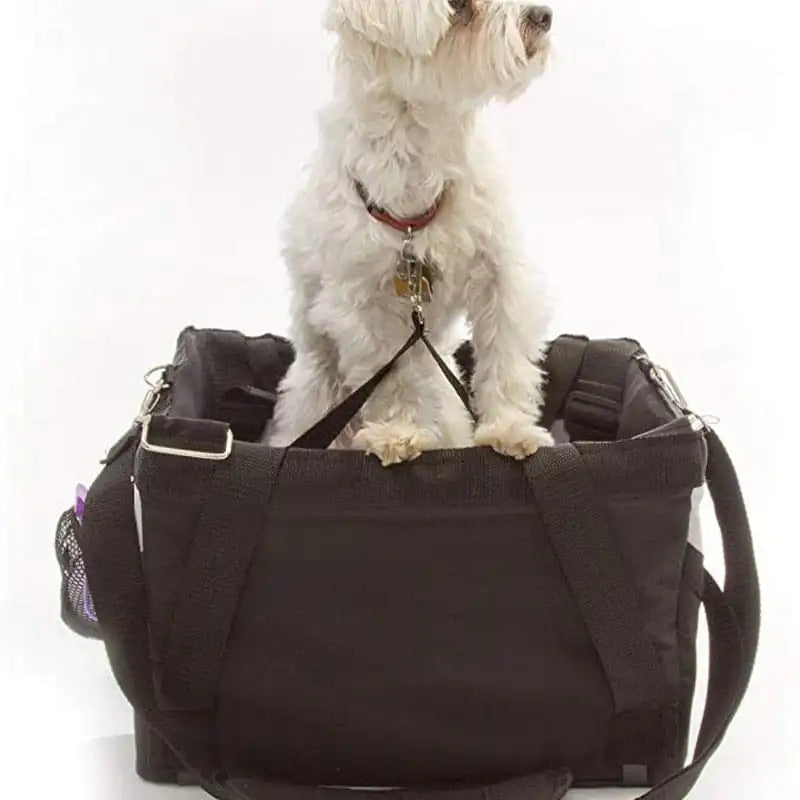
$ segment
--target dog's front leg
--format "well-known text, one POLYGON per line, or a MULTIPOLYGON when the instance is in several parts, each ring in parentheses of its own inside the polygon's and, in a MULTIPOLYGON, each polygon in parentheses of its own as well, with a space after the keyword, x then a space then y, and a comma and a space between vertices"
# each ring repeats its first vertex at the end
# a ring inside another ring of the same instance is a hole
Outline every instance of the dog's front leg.
POLYGON ((484 253, 472 265, 465 291, 465 304, 472 327, 476 363, 473 383, 479 423, 475 433, 475 445, 491 446, 500 453, 522 460, 541 447, 553 444, 551 434, 538 424, 542 399, 542 374, 538 366, 548 318, 548 313, 542 292, 537 289, 533 275, 512 252, 496 255, 484 253))
POLYGON ((337 373, 337 355, 335 347, 329 338, 315 330, 308 321, 308 302, 300 287, 296 290, 294 298, 294 319, 292 331, 296 352, 296 356, 281 384, 272 424, 267 434, 270 445, 276 447, 287 447, 325 416, 342 398, 337 373))
POLYGON ((269 444, 274 447, 287 447, 324 417, 341 399, 336 383, 335 363, 322 348, 299 350, 280 387, 279 398, 275 409, 274 420, 268 435, 269 444))
MULTIPOLYGON (((442 404, 437 385, 436 367, 422 347, 416 347, 400 360, 367 402, 361 412, 361 428, 354 437, 353 446, 379 458, 385 467, 415 459, 424 452, 442 446, 444 438, 442 404)), ((340 355, 340 366, 345 377, 344 382, 350 392, 368 380, 389 361, 410 332, 410 325, 388 324, 386 318, 376 318, 366 327, 343 332, 340 339, 348 343, 340 355)))

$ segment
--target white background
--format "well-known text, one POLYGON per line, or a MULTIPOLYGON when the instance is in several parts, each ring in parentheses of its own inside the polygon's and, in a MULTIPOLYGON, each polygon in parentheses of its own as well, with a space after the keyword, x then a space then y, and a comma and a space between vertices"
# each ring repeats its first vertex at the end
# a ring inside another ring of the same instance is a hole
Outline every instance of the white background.
MULTIPOLYGON (((0 217, 5 383, 2 403, 3 513, 0 630, 3 790, 25 789, 28 797, 141 798, 195 797, 194 791, 141 786, 133 776, 130 719, 99 646, 71 635, 58 621, 58 573, 52 551, 53 528, 77 481, 95 477, 98 459, 131 419, 142 393, 141 373, 171 357, 175 337, 184 324, 238 328, 250 333, 286 331, 286 291, 276 235, 278 217, 294 191, 315 143, 315 111, 329 96, 328 42, 319 25, 323 0, 4 0, 0 16, 0 217)), ((745 485, 757 542, 764 593, 763 645, 750 693, 723 747, 696 791, 697 798, 791 798, 798 744, 798 611, 794 449, 797 418, 798 185, 797 50, 798 13, 794 2, 573 0, 555 5, 558 59, 550 73, 515 105, 490 111, 513 166, 512 189, 531 251, 549 274, 557 304, 553 331, 635 337, 676 373, 696 411, 716 415, 745 485)), ((720 573, 716 530, 708 519, 711 565, 720 573)))

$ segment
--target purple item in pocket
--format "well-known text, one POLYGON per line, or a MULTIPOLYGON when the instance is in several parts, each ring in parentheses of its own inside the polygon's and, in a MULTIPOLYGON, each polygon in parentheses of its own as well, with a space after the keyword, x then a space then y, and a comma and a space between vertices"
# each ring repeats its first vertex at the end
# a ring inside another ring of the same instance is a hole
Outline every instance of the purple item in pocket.
POLYGON ((85 503, 88 492, 87 488, 83 484, 78 484, 76 491, 76 498, 74 508, 75 515, 79 522, 81 522, 83 517, 85 507, 85 503))

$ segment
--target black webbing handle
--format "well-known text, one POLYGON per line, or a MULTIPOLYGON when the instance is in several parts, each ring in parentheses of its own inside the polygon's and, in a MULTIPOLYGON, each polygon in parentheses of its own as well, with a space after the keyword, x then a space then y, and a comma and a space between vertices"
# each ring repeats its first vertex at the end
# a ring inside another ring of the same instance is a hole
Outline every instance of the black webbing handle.
POLYGON ((406 342, 387 364, 382 367, 373 377, 356 390, 310 429, 291 444, 291 448, 312 449, 326 449, 331 445, 363 407, 378 387, 394 368, 401 357, 420 341, 422 341, 474 420, 476 419, 468 393, 463 384, 447 365, 428 338, 422 316, 416 310, 412 315, 414 331, 406 342))
POLYGON ((167 648, 163 662, 162 690, 183 710, 207 711, 213 709, 229 636, 249 568, 259 539, 268 534, 270 500, 286 454, 285 450, 242 443, 238 445, 236 457, 215 464, 199 508, 195 534, 186 554, 172 613, 167 648))
POLYGON ((231 779, 224 782, 203 785, 204 789, 219 800, 375 800, 381 798, 392 800, 562 800, 572 784, 572 776, 567 769, 555 769, 518 778, 501 783, 453 788, 390 789, 381 791, 296 785, 250 779, 231 779))
POLYGON ((669 734, 671 697, 657 651, 647 634, 636 591, 615 543, 605 511, 580 452, 573 444, 567 444, 546 450, 524 462, 524 470, 546 532, 610 686, 615 713, 609 737, 609 758, 617 758, 616 748, 621 748, 631 763, 643 763, 649 753, 661 747, 669 734))

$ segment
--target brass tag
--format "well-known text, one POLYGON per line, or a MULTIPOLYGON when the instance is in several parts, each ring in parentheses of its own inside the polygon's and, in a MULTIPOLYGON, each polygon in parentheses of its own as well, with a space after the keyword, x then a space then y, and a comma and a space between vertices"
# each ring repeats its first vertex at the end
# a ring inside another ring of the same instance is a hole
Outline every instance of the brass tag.
POLYGON ((393 279, 396 296, 410 300, 415 294, 415 285, 418 281, 419 288, 418 293, 422 302, 431 303, 434 283, 442 277, 438 266, 428 260, 421 262, 415 258, 411 259, 405 257, 400 260, 397 271, 393 279))
MULTIPOLYGON (((395 275, 393 280, 396 294, 399 298, 410 299, 413 294, 409 281, 405 276, 395 275)), ((432 296, 432 292, 430 284, 427 278, 423 277, 420 284, 420 296, 423 303, 430 303, 432 296)))

